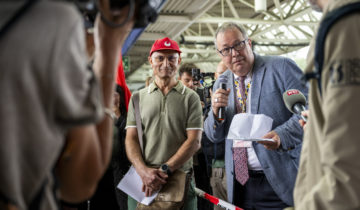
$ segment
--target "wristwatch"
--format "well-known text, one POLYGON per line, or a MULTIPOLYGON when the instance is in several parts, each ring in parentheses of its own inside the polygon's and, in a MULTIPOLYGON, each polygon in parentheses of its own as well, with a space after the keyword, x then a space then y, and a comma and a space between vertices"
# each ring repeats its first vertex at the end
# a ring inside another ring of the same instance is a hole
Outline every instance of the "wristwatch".
POLYGON ((171 175, 171 172, 169 167, 168 164, 164 163, 166 164, 162 164, 160 167, 161 171, 165 173, 169 176, 171 175))

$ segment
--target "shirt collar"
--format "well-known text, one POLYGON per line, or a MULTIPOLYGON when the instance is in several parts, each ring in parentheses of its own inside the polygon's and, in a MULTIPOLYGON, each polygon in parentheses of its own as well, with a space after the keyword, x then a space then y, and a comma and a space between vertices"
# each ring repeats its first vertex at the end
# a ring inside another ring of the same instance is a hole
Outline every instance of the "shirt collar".
MULTIPOLYGON (((251 70, 246 76, 245 81, 250 79, 251 81, 252 73, 254 71, 251 70)), ((234 79, 237 80, 239 79, 239 75, 238 77, 237 75, 233 73, 234 79)))
MULTIPOLYGON (((184 94, 184 90, 187 88, 181 83, 183 82, 177 81, 177 83, 172 89, 182 94, 184 94)), ((149 94, 157 90, 158 90, 158 88, 154 80, 149 86, 148 88, 148 92, 149 94)))

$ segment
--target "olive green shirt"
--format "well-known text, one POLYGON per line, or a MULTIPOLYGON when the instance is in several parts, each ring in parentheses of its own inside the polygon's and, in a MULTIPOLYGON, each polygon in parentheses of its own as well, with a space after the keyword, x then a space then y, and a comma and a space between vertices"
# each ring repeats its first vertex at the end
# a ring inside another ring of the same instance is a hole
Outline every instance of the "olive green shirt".
MULTIPOLYGON (((187 130, 202 130, 203 126, 201 102, 196 92, 186 87, 180 82, 172 89, 165 96, 162 92, 156 85, 154 81, 150 86, 139 91, 139 106, 143 131, 144 153, 143 157, 145 162, 148 166, 158 166, 166 162, 175 154, 185 141, 187 138, 187 130)), ((132 99, 131 97, 128 113, 126 128, 132 127, 136 127, 136 122, 132 99)), ((185 163, 181 169, 185 171, 189 170, 192 166, 192 158, 185 163)))
POLYGON ((223 159, 218 160, 218 159, 212 162, 212 168, 225 168, 225 160, 223 159))

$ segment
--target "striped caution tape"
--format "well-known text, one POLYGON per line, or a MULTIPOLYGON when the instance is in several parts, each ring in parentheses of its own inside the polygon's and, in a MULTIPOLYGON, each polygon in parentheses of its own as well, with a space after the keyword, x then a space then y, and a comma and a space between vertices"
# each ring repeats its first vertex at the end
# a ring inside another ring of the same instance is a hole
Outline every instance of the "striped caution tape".
POLYGON ((213 196, 201 190, 202 189, 195 188, 195 191, 196 195, 209 201, 214 204, 223 208, 227 210, 243 210, 243 209, 236 206, 223 200, 213 196))

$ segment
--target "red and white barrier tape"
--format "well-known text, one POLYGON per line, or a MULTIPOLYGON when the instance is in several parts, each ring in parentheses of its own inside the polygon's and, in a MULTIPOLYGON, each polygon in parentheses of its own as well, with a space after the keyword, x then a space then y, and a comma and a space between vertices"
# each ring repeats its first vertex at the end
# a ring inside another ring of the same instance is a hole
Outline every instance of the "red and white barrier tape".
POLYGON ((221 207, 227 210, 243 210, 243 209, 236 206, 223 200, 213 196, 207 193, 206 193, 200 189, 196 188, 195 187, 195 191, 196 195, 205 199, 216 205, 221 207))

